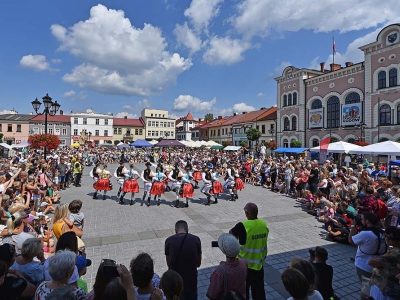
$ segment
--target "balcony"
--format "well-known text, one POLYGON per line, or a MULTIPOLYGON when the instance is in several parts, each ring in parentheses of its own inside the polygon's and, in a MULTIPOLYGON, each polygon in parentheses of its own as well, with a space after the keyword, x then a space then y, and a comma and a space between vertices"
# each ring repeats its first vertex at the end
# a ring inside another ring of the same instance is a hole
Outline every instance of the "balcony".
POLYGON ((133 139, 133 134, 129 134, 127 133, 123 135, 123 139, 133 139))

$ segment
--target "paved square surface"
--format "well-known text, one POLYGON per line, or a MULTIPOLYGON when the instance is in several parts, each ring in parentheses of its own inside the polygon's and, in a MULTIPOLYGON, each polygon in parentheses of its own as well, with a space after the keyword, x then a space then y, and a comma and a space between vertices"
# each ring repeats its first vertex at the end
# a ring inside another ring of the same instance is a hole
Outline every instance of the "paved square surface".
MULTIPOLYGON (((329 242, 321 238, 326 234, 321 223, 317 222, 315 218, 304 212, 294 199, 278 195, 260 187, 256 187, 246 184, 244 190, 239 192, 239 199, 235 202, 228 201, 229 197, 223 194, 217 205, 205 206, 205 196, 197 189, 189 208, 175 208, 171 206, 175 198, 172 192, 162 195, 162 204, 157 207, 153 201, 151 208, 141 204, 143 182, 139 179, 140 193, 136 195, 136 204, 129 206, 130 195, 125 197, 125 205, 118 205, 116 196, 118 185, 115 178, 112 179, 114 190, 107 193, 107 199, 103 201, 98 194, 98 200, 93 200, 93 182, 89 175, 91 167, 86 167, 83 173, 81 188, 72 187, 62 192, 61 203, 69 202, 75 199, 83 200, 82 210, 85 215, 84 241, 87 247, 87 256, 94 262, 84 277, 89 287, 93 286, 101 259, 110 258, 129 267, 131 259, 141 252, 148 252, 155 261, 155 272, 161 276, 167 269, 164 253, 164 242, 167 237, 173 234, 175 221, 182 219, 188 222, 190 232, 199 236, 202 242, 203 258, 198 280, 199 299, 207 299, 205 295, 208 287, 210 274, 224 257, 219 248, 211 248, 211 242, 224 232, 228 232, 237 222, 245 220, 243 208, 246 203, 251 201, 257 204, 259 209, 259 218, 265 219, 270 230, 268 242, 268 257, 265 264, 265 287, 268 299, 285 299, 289 296, 281 283, 280 276, 292 257, 308 258, 308 247, 323 246, 329 251, 329 262, 334 268, 334 289, 341 299, 358 299, 359 285, 354 266, 349 259, 357 250, 353 247, 329 242)), ((109 165, 109 170, 113 173, 118 165, 109 165)), ((137 165, 136 169, 141 172, 145 165, 137 165)))

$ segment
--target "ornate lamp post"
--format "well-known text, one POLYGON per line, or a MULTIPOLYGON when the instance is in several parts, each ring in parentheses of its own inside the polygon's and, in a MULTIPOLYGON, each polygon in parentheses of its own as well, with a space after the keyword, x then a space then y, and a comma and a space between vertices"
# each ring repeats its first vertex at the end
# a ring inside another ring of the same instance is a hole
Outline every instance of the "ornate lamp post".
MULTIPOLYGON (((45 117, 45 134, 47 134, 48 118, 48 116, 52 110, 53 111, 55 115, 61 106, 57 101, 53 102, 51 97, 50 97, 47 92, 46 94, 42 99, 44 106, 44 110, 42 113, 38 113, 38 109, 39 110, 42 103, 36 98, 35 100, 31 102, 32 106, 35 111, 37 115, 44 115, 45 117)), ((46 160, 47 153, 47 149, 48 148, 44 147, 44 157, 46 160)))

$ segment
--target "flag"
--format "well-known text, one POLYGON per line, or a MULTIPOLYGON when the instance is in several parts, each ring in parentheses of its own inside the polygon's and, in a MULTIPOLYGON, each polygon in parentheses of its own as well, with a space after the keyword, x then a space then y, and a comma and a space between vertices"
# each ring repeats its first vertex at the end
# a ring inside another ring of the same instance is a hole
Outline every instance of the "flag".
POLYGON ((335 40, 333 37, 333 53, 335 56, 336 52, 336 47, 335 40))
POLYGON ((325 139, 320 141, 320 150, 328 150, 328 149, 330 142, 330 137, 329 137, 325 139))

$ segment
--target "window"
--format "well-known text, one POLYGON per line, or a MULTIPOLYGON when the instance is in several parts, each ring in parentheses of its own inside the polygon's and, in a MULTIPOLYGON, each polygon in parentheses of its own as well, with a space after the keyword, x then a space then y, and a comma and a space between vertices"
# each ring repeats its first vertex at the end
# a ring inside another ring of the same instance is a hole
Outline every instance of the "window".
POLYGON ((45 133, 45 129, 43 128, 40 129, 40 134, 44 134, 45 133))
POLYGON ((378 73, 378 89, 386 88, 386 72, 384 71, 382 71, 378 73))
POLYGON ((83 118, 83 124, 86 125, 87 125, 87 118, 83 118))
POLYGON ((259 125, 257 125, 256 128, 258 130, 260 130, 259 125))
POLYGON ((347 140, 348 143, 355 144, 356 140, 353 138, 351 138, 347 140))
POLYGON ((294 116, 292 118, 292 131, 296 131, 297 129, 297 118, 298 117, 294 116))
POLYGON ((284 95, 283 100, 283 107, 286 107, 287 105, 287 95, 284 95))
POLYGON ((118 134, 121 135, 122 133, 122 128, 118 128, 118 134))
POLYGON ((288 148, 289 146, 288 140, 286 139, 284 139, 283 142, 283 146, 284 148, 288 148))
POLYGON ((74 129, 74 136, 77 136, 78 134, 78 129, 74 129))
POLYGON ((99 130, 95 130, 95 136, 99 136, 99 130))
POLYGON ((108 136, 108 130, 104 130, 104 136, 108 136))
POLYGON ((74 124, 78 124, 78 118, 76 116, 74 119, 74 124))
POLYGON ((115 128, 114 129, 114 134, 117 134, 117 130, 119 129, 115 128))
POLYGON ((38 134, 39 132, 39 128, 33 128, 33 134, 38 134))
POLYGON ((53 134, 53 128, 49 128, 48 131, 49 134, 53 134))
POLYGON ((358 103, 360 102, 360 95, 358 93, 354 92, 351 93, 347 95, 345 100, 345 104, 349 104, 358 103))
POLYGON ((289 94, 288 97, 288 106, 291 106, 292 104, 292 94, 289 94))
POLYGON ((139 135, 142 135, 143 133, 143 129, 139 129, 139 135))
POLYGON ((397 86, 397 69, 394 69, 394 68, 389 71, 389 87, 397 86))
POLYGON ((108 125, 109 120, 107 119, 104 120, 105 123, 103 124, 108 125))
POLYGON ((398 105, 397 108, 397 124, 400 124, 400 105, 398 105))
POLYGON ((340 101, 338 97, 337 96, 333 96, 328 99, 327 106, 327 128, 336 128, 340 126, 340 101))
POLYGON ((293 95, 293 105, 297 105, 297 92, 294 92, 293 95))
POLYGON ((313 101, 311 105, 311 109, 318 109, 322 108, 322 104, 321 100, 317 99, 313 101))
POLYGON ((66 140, 60 140, 60 145, 66 145, 66 140))
POLYGON ((95 124, 98 125, 99 125, 99 119, 95 119, 95 124))
POLYGON ((60 128, 55 128, 55 135, 60 135, 60 128))
POLYGON ((319 140, 317 139, 313 139, 312 142, 312 147, 316 147, 319 146, 319 140))
MULTIPOLYGON (((2 124, 0 124, 0 132, 2 132, 2 124)), ((36 123, 35 125, 37 125, 36 123)))
POLYGON ((126 131, 126 135, 131 135, 131 129, 127 129, 126 131))
POLYGON ((12 132, 12 124, 8 124, 7 128, 8 126, 7 131, 8 132, 12 132))
POLYGON ((149 120, 147 126, 149 126, 150 128, 151 124, 151 120, 150 122, 149 120))
POLYGON ((285 117, 284 120, 284 131, 289 131, 290 129, 290 122, 288 117, 285 117))
POLYGON ((220 136, 220 129, 218 129, 218 136, 220 136))
POLYGON ((387 138, 380 138, 378 142, 381 143, 382 142, 389 141, 389 139, 387 138))
POLYGON ((385 104, 380 107, 380 125, 390 125, 391 123, 391 109, 389 105, 385 104))
POLYGON ((18 124, 17 127, 17 132, 21 132, 21 125, 18 124))
POLYGON ((63 136, 67 135, 67 129, 63 128, 62 131, 62 135, 65 135, 63 136))

